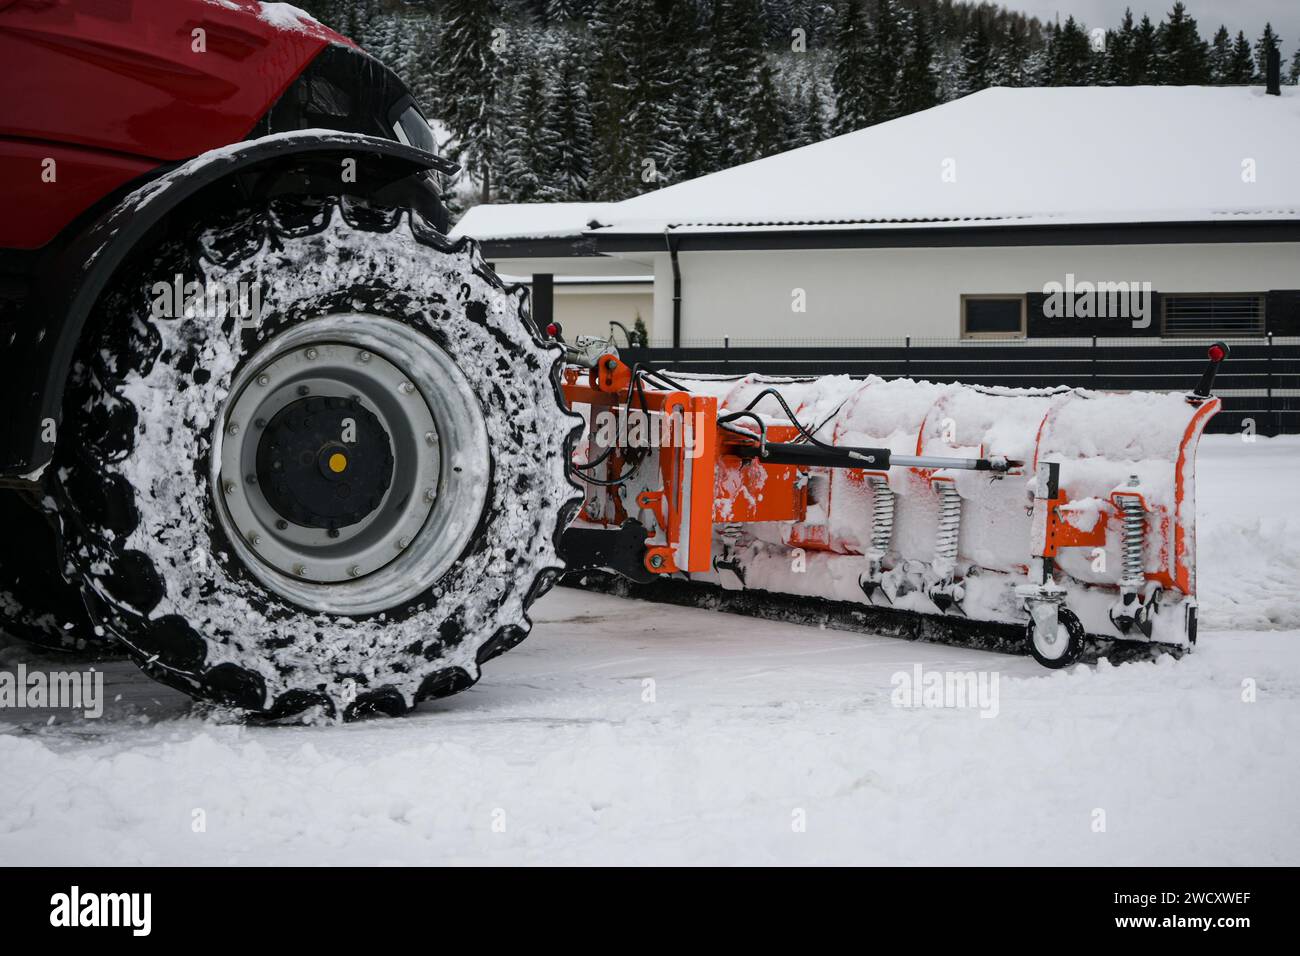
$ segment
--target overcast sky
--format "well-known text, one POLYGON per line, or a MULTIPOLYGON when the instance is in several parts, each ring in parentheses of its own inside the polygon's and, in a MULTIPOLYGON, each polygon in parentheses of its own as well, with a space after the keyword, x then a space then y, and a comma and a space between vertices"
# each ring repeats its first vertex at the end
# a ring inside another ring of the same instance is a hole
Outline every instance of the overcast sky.
MULTIPOLYGON (((1222 22, 1235 35, 1238 30, 1243 30, 1253 43, 1260 33, 1266 21, 1271 21, 1275 31, 1281 35, 1284 67, 1289 60, 1300 34, 1300 3, 1295 0, 1183 0, 1189 13, 1196 19, 1201 36, 1209 39, 1222 22)), ((1156 24, 1165 17, 1175 1, 1147 2, 1140 0, 1001 0, 1007 8, 1038 17, 1045 22, 1055 20, 1058 14, 1062 23, 1070 14, 1090 27, 1113 27, 1119 25, 1126 7, 1131 7, 1136 21, 1146 12, 1156 24)))

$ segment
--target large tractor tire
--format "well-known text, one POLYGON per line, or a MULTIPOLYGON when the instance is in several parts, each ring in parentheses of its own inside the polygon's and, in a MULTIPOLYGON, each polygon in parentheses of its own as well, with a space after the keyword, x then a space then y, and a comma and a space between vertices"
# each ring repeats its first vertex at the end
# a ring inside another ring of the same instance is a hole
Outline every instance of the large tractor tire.
POLYGON ((576 419, 564 407, 559 387, 560 349, 541 340, 527 313, 525 295, 502 285, 469 241, 450 242, 413 213, 373 208, 345 200, 280 202, 232 214, 191 238, 167 240, 131 264, 103 303, 70 386, 55 482, 67 553, 80 575, 93 612, 152 677, 200 698, 279 718, 306 710, 346 719, 376 711, 393 714, 472 685, 483 662, 520 642, 529 632, 528 608, 562 569, 556 545, 578 495, 565 472, 576 419), (195 278, 203 295, 175 294, 195 278))

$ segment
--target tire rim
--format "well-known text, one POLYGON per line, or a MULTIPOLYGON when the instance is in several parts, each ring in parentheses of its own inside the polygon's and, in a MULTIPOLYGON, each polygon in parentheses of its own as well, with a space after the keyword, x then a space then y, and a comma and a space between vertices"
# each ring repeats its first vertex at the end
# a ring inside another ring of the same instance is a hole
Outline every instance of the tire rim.
POLYGON ((1055 661, 1064 657, 1068 651, 1070 643, 1070 634, 1061 610, 1050 616, 1049 620, 1056 623, 1054 627, 1044 628, 1039 618, 1033 618, 1032 638, 1034 646, 1040 656, 1045 660, 1055 661))
POLYGON ((486 427, 478 397, 453 359, 428 337, 392 319, 360 313, 311 319, 264 342, 235 375, 214 436, 212 485, 216 516, 237 557, 255 578, 275 593, 309 609, 341 614, 371 614, 404 604, 431 588, 468 546, 486 501, 490 462, 486 427))

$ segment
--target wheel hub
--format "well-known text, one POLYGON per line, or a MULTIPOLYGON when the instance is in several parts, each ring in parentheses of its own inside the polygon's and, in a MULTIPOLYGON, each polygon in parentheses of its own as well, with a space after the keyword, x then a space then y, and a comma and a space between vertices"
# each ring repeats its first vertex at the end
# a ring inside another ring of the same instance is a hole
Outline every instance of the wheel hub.
POLYGON ((405 322, 374 314, 340 313, 303 320, 267 340, 234 373, 218 421, 211 462, 214 513, 235 558, 263 587, 300 606, 327 613, 352 616, 380 613, 421 598, 458 562, 473 539, 491 488, 490 438, 477 390, 453 357, 426 332, 405 322))
POLYGON ((334 583, 361 578, 393 562, 419 533, 437 503, 442 451, 437 426, 425 395, 412 384, 410 374, 378 352, 351 344, 318 340, 279 354, 248 369, 223 419, 220 502, 234 532, 273 571, 305 582, 334 583))
POLYGON ((351 526, 377 511, 392 481, 394 464, 390 437, 378 417, 362 406, 358 399, 315 396, 298 400, 284 407, 265 425, 256 453, 256 476, 269 504, 281 517, 297 525, 334 530, 351 526))

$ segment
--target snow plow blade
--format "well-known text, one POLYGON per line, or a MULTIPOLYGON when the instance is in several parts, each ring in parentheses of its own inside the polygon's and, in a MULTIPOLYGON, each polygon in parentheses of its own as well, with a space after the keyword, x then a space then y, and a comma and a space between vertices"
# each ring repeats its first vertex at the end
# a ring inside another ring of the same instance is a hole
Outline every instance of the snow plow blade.
POLYGON ((1200 382, 1190 394, 984 387, 898 379, 723 377, 628 368, 612 349, 594 356, 588 342, 586 362, 572 346, 562 385, 571 407, 587 418, 586 440, 576 450, 571 474, 586 487, 583 507, 564 537, 569 576, 606 591, 890 634, 1028 651, 1047 667, 1065 666, 1094 639, 1188 649, 1196 640, 1194 453, 1207 421, 1220 409, 1209 388, 1228 347, 1216 343, 1200 382), (615 572, 629 583, 616 586, 598 571, 615 572))

